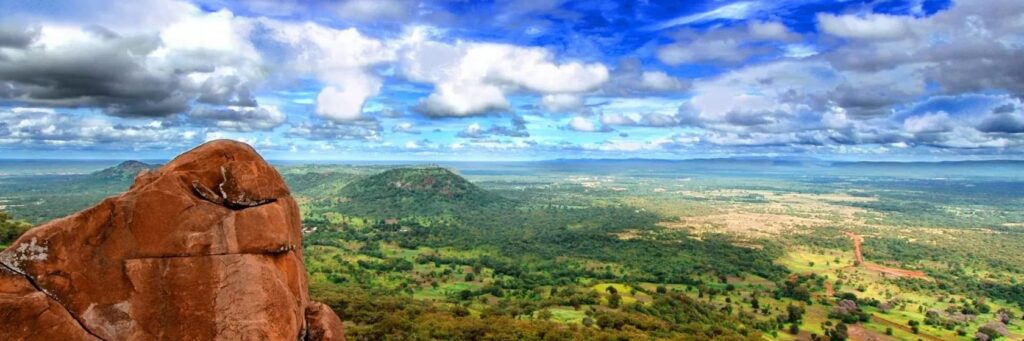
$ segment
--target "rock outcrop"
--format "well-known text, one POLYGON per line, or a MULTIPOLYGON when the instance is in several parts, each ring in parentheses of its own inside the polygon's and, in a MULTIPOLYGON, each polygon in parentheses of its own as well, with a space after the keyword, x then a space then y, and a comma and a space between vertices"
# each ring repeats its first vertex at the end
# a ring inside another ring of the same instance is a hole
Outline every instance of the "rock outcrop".
POLYGON ((159 169, 139 174, 130 190, 83 211, 29 230, 0 255, 0 334, 4 340, 261 340, 344 339, 341 321, 328 306, 308 300, 307 277, 302 258, 299 209, 280 175, 246 144, 223 140, 210 142, 189 151, 159 169))

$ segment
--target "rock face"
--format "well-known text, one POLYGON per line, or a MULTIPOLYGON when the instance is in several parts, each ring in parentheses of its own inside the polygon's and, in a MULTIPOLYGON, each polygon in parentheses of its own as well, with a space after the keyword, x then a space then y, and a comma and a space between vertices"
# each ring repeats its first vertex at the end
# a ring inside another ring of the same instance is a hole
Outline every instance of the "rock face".
POLYGON ((280 175, 246 144, 223 140, 210 142, 189 151, 157 170, 140 173, 128 192, 104 200, 96 206, 30 230, 0 254, 0 336, 7 340, 296 340, 307 339, 344 340, 341 321, 328 307, 308 300, 307 277, 302 258, 299 210, 280 175))

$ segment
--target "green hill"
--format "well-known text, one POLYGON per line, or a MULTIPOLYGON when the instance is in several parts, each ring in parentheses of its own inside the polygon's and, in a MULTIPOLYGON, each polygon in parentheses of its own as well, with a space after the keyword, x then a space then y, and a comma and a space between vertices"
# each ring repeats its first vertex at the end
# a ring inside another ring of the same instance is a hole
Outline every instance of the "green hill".
POLYGON ((339 193, 340 208, 347 214, 384 218, 399 218, 407 216, 432 216, 457 213, 481 209, 508 201, 504 198, 486 191, 447 169, 438 167, 425 168, 397 168, 356 180, 343 187, 339 193))
POLYGON ((129 160, 112 167, 95 172, 90 175, 92 178, 101 179, 124 180, 133 180, 137 174, 145 170, 157 169, 160 166, 143 163, 139 161, 129 160))

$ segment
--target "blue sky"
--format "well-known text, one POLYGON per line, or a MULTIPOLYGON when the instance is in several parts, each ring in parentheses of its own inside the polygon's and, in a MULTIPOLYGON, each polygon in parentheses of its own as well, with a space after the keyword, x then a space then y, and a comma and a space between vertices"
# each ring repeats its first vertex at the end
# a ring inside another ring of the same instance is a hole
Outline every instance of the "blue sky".
POLYGON ((384 160, 523 160, 565 158, 693 158, 747 156, 789 156, 861 160, 1021 159, 1024 148, 1024 1, 583 1, 537 0, 480 2, 472 1, 356 0, 336 1, 36 1, 0 0, 0 158, 166 158, 210 139, 229 138, 246 141, 273 159, 384 160))

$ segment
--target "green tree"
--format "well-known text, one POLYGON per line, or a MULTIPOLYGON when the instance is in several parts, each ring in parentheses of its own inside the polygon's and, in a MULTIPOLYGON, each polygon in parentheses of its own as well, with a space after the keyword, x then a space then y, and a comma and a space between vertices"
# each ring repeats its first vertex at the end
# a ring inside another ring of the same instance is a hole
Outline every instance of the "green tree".
POLYGON ((613 308, 617 308, 620 306, 621 302, 621 296, 616 292, 610 295, 608 299, 608 303, 609 307, 613 308))
POLYGON ((22 234, 26 231, 31 228, 31 225, 25 222, 11 219, 9 215, 4 212, 0 212, 0 247, 9 244, 17 239, 22 234))

